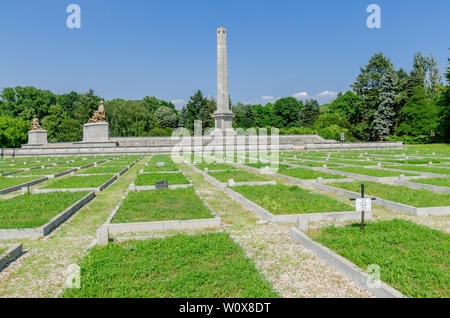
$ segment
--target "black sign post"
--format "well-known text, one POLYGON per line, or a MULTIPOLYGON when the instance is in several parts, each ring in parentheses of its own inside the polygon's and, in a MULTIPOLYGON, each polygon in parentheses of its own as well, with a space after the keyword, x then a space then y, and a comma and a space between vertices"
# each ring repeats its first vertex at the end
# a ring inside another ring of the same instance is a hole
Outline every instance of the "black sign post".
POLYGON ((377 199, 375 198, 368 198, 365 200, 364 194, 365 188, 364 184, 361 184, 361 197, 359 198, 352 198, 349 200, 356 201, 356 212, 361 211, 361 229, 364 233, 365 219, 365 211, 368 210, 367 212, 371 212, 371 203, 369 202, 377 199), (371 201, 367 202, 367 200, 371 201))

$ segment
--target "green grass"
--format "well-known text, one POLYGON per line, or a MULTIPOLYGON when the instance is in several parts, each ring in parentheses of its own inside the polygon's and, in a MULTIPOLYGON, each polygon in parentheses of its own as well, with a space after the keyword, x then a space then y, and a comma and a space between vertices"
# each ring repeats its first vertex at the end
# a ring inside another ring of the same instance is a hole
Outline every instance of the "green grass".
POLYGON ((1 255, 7 251, 8 249, 9 248, 1 247, 0 248, 0 255, 1 255))
POLYGON ((333 168, 333 170, 341 171, 345 172, 358 174, 371 176, 380 177, 393 177, 401 175, 410 176, 415 176, 415 174, 404 173, 385 170, 367 168, 351 167, 344 167, 342 168, 333 168))
POLYGON ((333 163, 328 163, 330 162, 324 163, 308 161, 289 160, 288 159, 288 163, 290 163, 303 166, 314 167, 321 167, 325 164, 329 167, 337 166, 341 166, 341 165, 333 163))
POLYGON ((0 177, 0 190, 9 188, 15 186, 23 184, 27 182, 32 181, 38 179, 35 177, 20 177, 16 178, 12 177, 0 177))
POLYGON ((208 170, 233 170, 237 169, 235 166, 223 163, 211 163, 203 162, 201 163, 195 165, 195 166, 200 169, 203 170, 206 168, 208 168, 208 170))
POLYGON ((442 232, 404 220, 396 219, 391 221, 371 222, 366 225, 364 234, 360 229, 359 224, 343 227, 328 227, 309 233, 314 239, 351 261, 364 270, 371 264, 377 264, 380 268, 381 280, 400 291, 407 296, 416 298, 431 297, 441 297, 446 298, 450 297, 450 236, 442 232))
POLYGON ((370 161, 366 161, 348 160, 333 160, 329 162, 332 162, 346 164, 352 165, 367 166, 376 166, 377 164, 377 162, 370 161))
POLYGON ((82 188, 95 188, 99 187, 113 177, 113 175, 96 175, 94 176, 72 176, 57 180, 44 187, 46 189, 61 189, 82 188))
POLYGON ((118 173, 122 171, 125 167, 113 167, 101 166, 101 165, 97 167, 90 167, 85 169, 81 169, 76 172, 78 174, 106 174, 104 173, 113 174, 118 173))
POLYGON ((193 236, 179 234, 168 238, 160 238, 143 241, 131 241, 118 244, 109 244, 104 247, 94 247, 81 263, 81 289, 66 289, 62 297, 97 298, 101 297, 110 298, 261 298, 278 297, 277 293, 273 290, 270 284, 246 256, 244 251, 225 233, 212 233, 193 236))
POLYGON ((371 196, 380 197, 380 198, 409 205, 416 207, 450 206, 450 194, 442 194, 426 190, 412 189, 401 186, 396 186, 367 181, 357 181, 353 182, 345 182, 328 184, 332 186, 359 193, 361 189, 361 183, 365 183, 365 194, 371 196))
POLYGON ((258 175, 255 174, 245 170, 236 170, 232 171, 226 171, 212 172, 208 172, 209 175, 217 179, 218 181, 223 182, 228 182, 229 179, 233 179, 235 182, 260 181, 266 181, 270 180, 270 179, 264 176, 258 175))
POLYGON ((130 192, 115 216, 111 223, 122 223, 145 222, 172 220, 202 219, 207 218, 213 218, 213 216, 208 208, 204 204, 202 200, 197 196, 193 188, 188 188, 184 189, 175 189, 171 190, 167 189, 137 192, 130 192))
POLYGON ((55 216, 62 212, 67 208, 86 195, 89 192, 64 193, 61 192, 57 193, 33 194, 26 194, 22 196, 18 196, 7 200, 2 200, 0 206, 0 229, 11 229, 32 228, 41 226, 48 222, 55 216))
POLYGON ((80 160, 72 162, 56 165, 59 167, 79 167, 94 163, 95 162, 100 161, 100 159, 90 159, 86 160, 80 160))
POLYGON ((450 187, 450 178, 432 178, 428 179, 424 179, 410 180, 410 182, 433 185, 446 187, 450 187))
POLYGON ((414 171, 425 172, 441 174, 450 174, 450 169, 444 168, 431 167, 423 166, 391 166, 387 167, 386 165, 386 168, 402 170, 414 171))
POLYGON ((300 214, 307 213, 330 212, 351 211, 355 209, 351 206, 340 202, 330 197, 305 190, 297 186, 275 185, 264 185, 262 186, 239 186, 233 187, 233 190, 243 195, 250 200, 256 203, 273 214, 281 215, 284 214, 300 214))
POLYGON ((179 170, 175 164, 172 160, 170 155, 154 155, 149 161, 147 166, 143 167, 145 172, 168 171, 177 171, 179 170), (164 162, 164 166, 157 166, 158 161, 159 162, 164 162))
POLYGON ((166 180, 168 181, 169 185, 185 184, 189 184, 190 183, 182 173, 155 173, 153 174, 140 174, 137 178, 135 182, 136 187, 137 186, 146 186, 155 185, 156 182, 166 180))
POLYGON ((296 178, 301 179, 315 179, 319 177, 321 177, 325 179, 335 179, 344 178, 342 177, 343 176, 330 174, 304 168, 292 168, 288 169, 281 169, 280 168, 279 173, 296 178))
POLYGON ((38 169, 27 171, 26 171, 19 173, 13 175, 15 176, 19 176, 24 175, 22 176, 35 175, 39 176, 46 175, 53 175, 70 170, 71 169, 66 168, 52 167, 43 169, 38 169))
POLYGON ((285 164, 281 164, 281 163, 277 165, 275 164, 271 165, 271 163, 268 163, 259 162, 255 163, 245 163, 246 166, 248 166, 256 168, 263 168, 267 166, 270 168, 289 168, 290 166, 285 164))

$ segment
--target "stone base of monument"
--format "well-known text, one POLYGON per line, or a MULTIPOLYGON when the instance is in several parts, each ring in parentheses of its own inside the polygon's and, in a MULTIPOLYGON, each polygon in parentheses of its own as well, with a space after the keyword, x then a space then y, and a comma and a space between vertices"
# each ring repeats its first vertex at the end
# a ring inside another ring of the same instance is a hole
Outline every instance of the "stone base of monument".
POLYGON ((216 129, 225 130, 231 130, 232 128, 232 120, 234 116, 234 114, 230 111, 216 111, 212 116, 215 120, 215 127, 216 129))
POLYGON ((83 126, 83 143, 93 143, 106 142, 110 142, 109 134, 110 130, 109 125, 107 122, 99 122, 95 123, 88 123, 84 125, 83 126))
POLYGON ((48 143, 47 138, 47 131, 42 129, 38 130, 30 130, 28 133, 28 145, 45 145, 48 143))

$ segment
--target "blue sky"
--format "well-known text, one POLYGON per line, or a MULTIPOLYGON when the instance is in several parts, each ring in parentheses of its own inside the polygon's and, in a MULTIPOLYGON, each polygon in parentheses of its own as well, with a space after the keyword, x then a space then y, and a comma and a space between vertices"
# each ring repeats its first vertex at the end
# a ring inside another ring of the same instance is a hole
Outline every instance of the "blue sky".
POLYGON ((420 51, 427 55, 433 53, 442 71, 448 66, 450 19, 450 0, 419 1, 415 0, 366 1, 356 0, 335 1, 267 0, 166 0, 162 1, 138 0, 33 0, 0 0, 0 87, 30 85, 60 93, 73 90, 82 92, 92 88, 103 98, 140 99, 148 95, 176 102, 178 108, 199 88, 207 95, 216 95, 216 27, 227 27, 230 94, 233 102, 267 102, 279 97, 290 96, 318 98, 322 103, 333 97, 336 92, 347 90, 359 72, 360 67, 366 64, 372 54, 382 52, 391 59, 395 66, 410 69, 414 52, 420 51), (66 8, 71 2, 81 6, 81 29, 68 29, 66 8), (374 2, 381 7, 381 29, 368 29, 366 7, 374 2))

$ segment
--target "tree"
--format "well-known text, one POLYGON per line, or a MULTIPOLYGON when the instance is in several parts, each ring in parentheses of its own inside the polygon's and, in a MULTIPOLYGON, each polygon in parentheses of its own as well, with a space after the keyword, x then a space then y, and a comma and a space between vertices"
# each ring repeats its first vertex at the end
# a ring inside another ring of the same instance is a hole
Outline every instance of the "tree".
POLYGON ((20 145, 26 143, 27 139, 27 133, 29 129, 29 122, 19 118, 16 118, 4 115, 0 115, 0 147, 5 148, 9 147, 12 148, 20 147, 20 145))
POLYGON ((274 122, 273 117, 274 117, 273 110, 273 106, 275 106, 271 103, 267 103, 265 106, 259 105, 261 104, 255 105, 253 105, 252 108, 255 118, 255 126, 258 127, 267 127, 274 126, 274 122))
POLYGON ((380 92, 379 105, 377 111, 375 112, 373 124, 373 135, 375 139, 379 139, 390 134, 391 127, 393 126, 393 121, 395 101, 396 74, 393 70, 388 70, 385 75, 381 83, 380 88, 380 92))
POLYGON ((176 128, 177 124, 177 116, 175 110, 166 106, 161 106, 155 111, 154 115, 157 121, 160 128, 176 128))
POLYGON ((94 92, 91 88, 89 91, 85 93, 80 95, 76 102, 74 102, 73 109, 74 118, 82 125, 88 122, 88 121, 92 116, 93 114, 98 108, 102 99, 94 94, 94 92))
POLYGON ((286 127, 290 127, 294 126, 298 124, 300 112, 303 106, 302 101, 298 101, 295 97, 286 97, 285 98, 281 98, 276 101, 273 108, 274 124, 277 128, 286 127))
POLYGON ((357 94, 352 91, 348 91, 344 94, 340 93, 335 100, 330 103, 326 111, 326 112, 331 113, 338 114, 340 118, 346 119, 351 125, 355 125, 362 121, 362 102, 361 98, 357 94))
POLYGON ((301 109, 299 122, 300 126, 302 126, 311 127, 320 114, 318 101, 316 100, 311 99, 306 101, 304 107, 301 109))
POLYGON ((414 94, 402 110, 402 116, 403 120, 398 129, 397 134, 401 136, 404 135, 414 137, 423 137, 428 139, 432 132, 435 131, 439 124, 438 111, 435 104, 429 102, 425 89, 423 87, 417 86, 414 94))
POLYGON ((366 66, 361 68, 361 70, 355 81, 351 86, 355 92, 359 95, 362 101, 362 123, 368 124, 372 122, 374 114, 378 108, 378 105, 380 97, 380 90, 381 82, 387 71, 393 69, 392 63, 381 52, 373 55, 366 66))
POLYGON ((238 128, 243 128, 245 129, 250 128, 255 126, 255 115, 251 105, 238 102, 237 104, 232 106, 232 110, 235 115, 233 119, 233 127, 238 128))
POLYGON ((192 96, 191 96, 189 101, 186 105, 186 111, 184 121, 184 127, 192 131, 194 130, 194 121, 202 119, 206 113, 204 109, 208 107, 208 99, 204 97, 201 91, 197 89, 197 92, 192 96))

